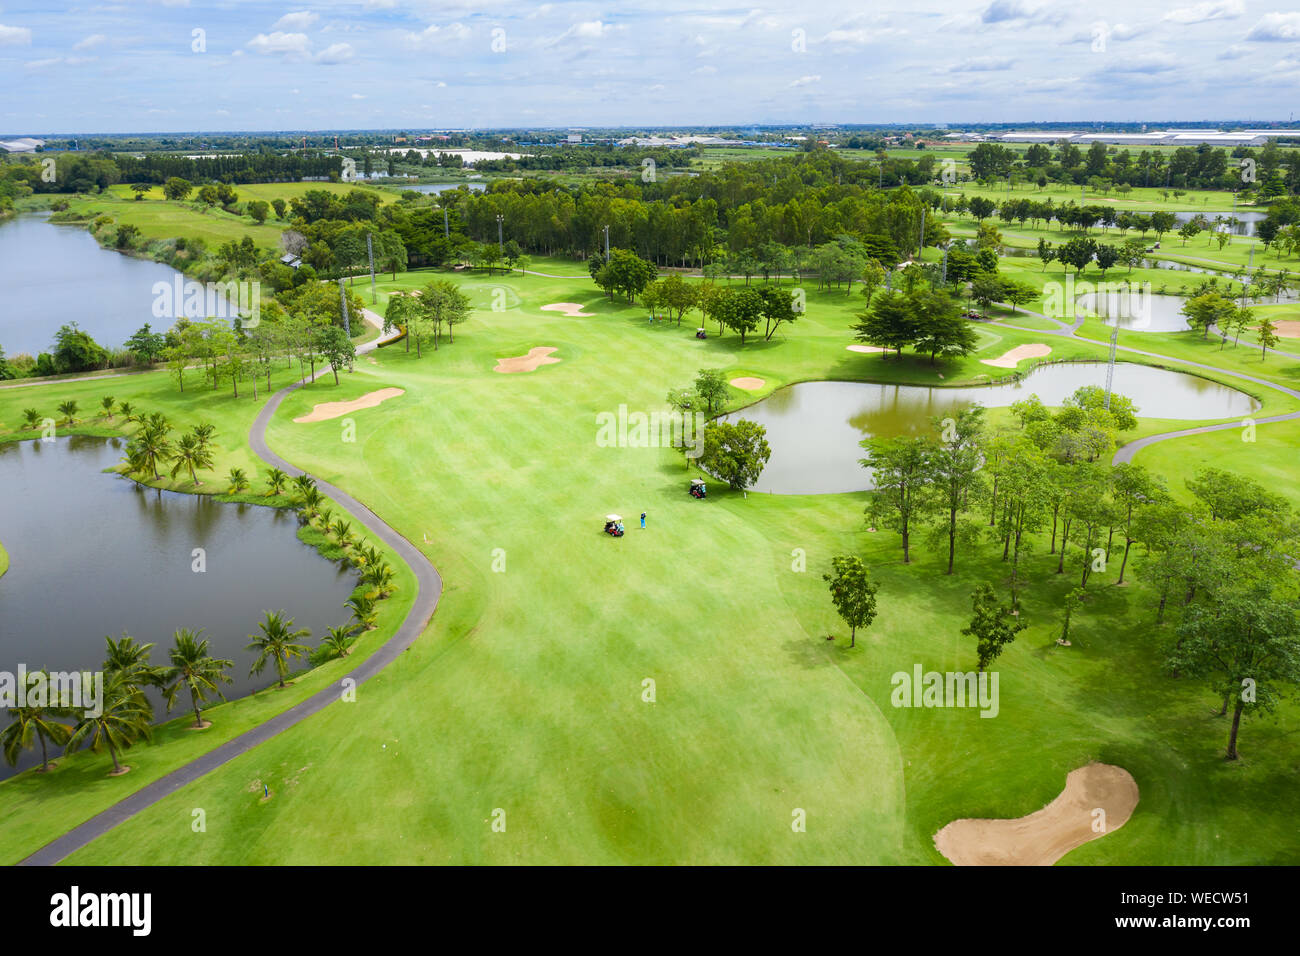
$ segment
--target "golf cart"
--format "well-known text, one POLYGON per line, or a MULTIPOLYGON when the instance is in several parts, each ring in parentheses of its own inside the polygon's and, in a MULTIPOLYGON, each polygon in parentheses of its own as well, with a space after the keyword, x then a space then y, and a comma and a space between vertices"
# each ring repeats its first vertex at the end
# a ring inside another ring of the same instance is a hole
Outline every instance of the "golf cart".
POLYGON ((696 339, 706 339, 706 332, 704 328, 698 328, 695 335, 696 339))
POLYGON ((621 516, 614 514, 607 515, 604 527, 604 532, 612 536, 617 537, 623 536, 625 532, 621 516))
POLYGON ((705 498, 707 493, 705 482, 701 479, 691 479, 689 492, 692 496, 701 499, 705 498))

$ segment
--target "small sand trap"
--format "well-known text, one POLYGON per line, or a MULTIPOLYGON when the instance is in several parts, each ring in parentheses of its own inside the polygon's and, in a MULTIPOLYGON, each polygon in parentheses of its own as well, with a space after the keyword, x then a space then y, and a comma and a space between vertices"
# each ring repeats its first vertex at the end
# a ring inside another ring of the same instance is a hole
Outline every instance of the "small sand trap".
POLYGON ((309 423, 332 419, 357 410, 373 407, 387 400, 404 394, 404 389, 390 387, 369 393, 351 401, 317 403, 310 414, 293 419, 294 423, 309 423))
POLYGON ((569 303, 555 303, 544 305, 540 307, 542 311, 548 311, 559 312, 567 316, 574 317, 594 317, 596 313, 590 313, 583 311, 583 305, 576 303, 569 303))
POLYGON ((551 353, 557 352, 557 347, 535 347, 530 349, 526 355, 522 356, 497 359, 497 364, 493 371, 501 373, 507 373, 530 372, 542 365, 558 363, 561 359, 550 357, 551 353))
POLYGON ((847 346, 847 350, 860 353, 879 353, 889 351, 888 348, 857 344, 847 346))
POLYGON ((761 389, 765 384, 765 380, 757 377, 738 377, 730 380, 731 385, 738 388, 751 391, 761 389))
POLYGON ((1127 822, 1140 799, 1137 784, 1127 771, 1115 765, 1093 763, 1069 772, 1065 788, 1057 798, 1036 812, 1017 819, 960 819, 945 826, 934 837, 935 845, 944 856, 956 865, 1051 865, 1071 850, 1117 829, 1127 822), (1103 831, 1093 830, 1095 822, 1104 819, 1094 812, 1099 808, 1105 811, 1103 831))
POLYGON ((981 360, 982 364, 1002 368, 1015 368, 1020 361, 1027 359, 1044 357, 1051 353, 1051 348, 1045 344, 1037 343, 1018 346, 1008 351, 998 358, 981 360))

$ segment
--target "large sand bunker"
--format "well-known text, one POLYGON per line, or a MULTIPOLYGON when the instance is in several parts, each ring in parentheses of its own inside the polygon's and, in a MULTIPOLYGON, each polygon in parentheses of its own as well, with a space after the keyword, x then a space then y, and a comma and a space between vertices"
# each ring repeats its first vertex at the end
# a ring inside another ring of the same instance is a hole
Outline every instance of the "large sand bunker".
POLYGON ((557 347, 534 347, 524 356, 501 358, 497 359, 497 364, 493 371, 504 373, 530 372, 542 365, 558 363, 561 359, 550 357, 551 353, 557 352, 557 347))
POLYGON ((1036 812, 1017 819, 960 819, 945 826, 934 837, 935 845, 943 855, 956 865, 1051 865, 1072 849, 1117 829, 1129 819, 1139 800, 1138 785, 1127 771, 1114 765, 1091 763, 1068 774, 1065 788, 1057 798, 1036 812))
POLYGON ((876 353, 887 352, 891 350, 884 347, 870 346, 868 345, 856 344, 845 347, 850 351, 861 353, 876 353))
POLYGON ((1300 338, 1300 320, 1279 320, 1274 322, 1275 330, 1276 334, 1280 337, 1291 338, 1300 338))
POLYGON ((752 391, 760 389, 765 385, 765 380, 761 378, 745 376, 734 378, 729 381, 731 385, 740 389, 752 391))
POLYGON ((292 419, 296 423, 309 423, 332 419, 357 410, 373 407, 387 400, 404 394, 404 389, 392 387, 368 393, 352 401, 329 402, 316 404, 310 414, 292 419))
POLYGON ((1039 343, 1020 345, 1008 351, 998 358, 981 360, 982 364, 1003 368, 1015 368, 1020 361, 1027 359, 1045 357, 1051 353, 1051 348, 1045 344, 1039 343))
POLYGON ((594 317, 596 313, 591 313, 583 311, 583 306, 578 303, 555 303, 544 305, 539 308, 543 311, 549 311, 560 312, 566 316, 575 317, 594 317))

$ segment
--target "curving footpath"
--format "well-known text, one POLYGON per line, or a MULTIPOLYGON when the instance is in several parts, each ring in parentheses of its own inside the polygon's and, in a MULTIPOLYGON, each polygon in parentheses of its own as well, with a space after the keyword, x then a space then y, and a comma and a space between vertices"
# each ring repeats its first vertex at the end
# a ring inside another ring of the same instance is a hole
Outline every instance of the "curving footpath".
MULTIPOLYGON (((280 714, 156 780, 74 828, 21 861, 20 865, 53 865, 160 800, 313 715, 340 698, 340 686, 333 683, 280 714)), ((317 487, 367 525, 373 535, 397 553, 414 572, 417 582, 416 601, 392 637, 346 676, 359 685, 381 671, 411 645, 425 629, 442 594, 442 580, 431 562, 410 542, 355 499, 331 484, 317 480, 317 487)), ((263 460, 295 477, 306 473, 269 450, 265 440, 266 427, 285 397, 303 385, 299 382, 277 391, 258 415, 250 431, 250 446, 263 460)), ((359 354, 379 346, 377 340, 357 349, 359 354)))

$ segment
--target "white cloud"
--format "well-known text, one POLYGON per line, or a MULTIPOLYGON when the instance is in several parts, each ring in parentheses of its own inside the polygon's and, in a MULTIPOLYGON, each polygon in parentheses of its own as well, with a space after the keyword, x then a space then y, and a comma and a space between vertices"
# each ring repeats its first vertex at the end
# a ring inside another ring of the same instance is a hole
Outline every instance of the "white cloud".
POLYGON ((349 43, 335 43, 323 50, 314 57, 315 62, 324 65, 336 65, 350 60, 354 54, 354 48, 349 43))
POLYGON ((0 23, 0 46, 12 45, 16 46, 21 45, 26 46, 31 44, 32 34, 30 28, 8 26, 0 23))
POLYGON ((432 24, 421 32, 406 31, 402 34, 402 38, 407 45, 416 48, 430 48, 440 44, 452 43, 466 40, 472 34, 470 28, 461 23, 455 22, 444 28, 432 24))
POLYGON ((354 93, 349 97, 353 100, 363 100, 367 98, 364 94, 354 93))
POLYGON ((284 14, 272 27, 272 31, 301 32, 307 30, 319 19, 319 15, 309 11, 300 11, 284 14))
POLYGON ((1027 0, 994 0, 981 14, 981 21, 986 24, 1006 23, 1021 20, 1042 23, 1060 23, 1064 18, 1064 13, 1027 0))
POLYGON ((1245 39, 1252 41, 1289 41, 1300 40, 1300 12, 1285 13, 1277 12, 1269 12, 1250 30, 1245 39))
POLYGON ((310 49, 310 42, 307 36, 301 33, 287 33, 276 31, 269 34, 259 34, 245 45, 254 51, 266 55, 284 55, 292 57, 299 57, 306 56, 310 49))
POLYGON ((1011 69, 1014 62, 1010 57, 979 56, 965 59, 948 67, 944 72, 953 73, 1002 71, 1011 69))
POLYGON ((72 46, 74 50, 80 50, 89 49, 99 45, 105 42, 107 38, 102 34, 95 34, 86 37, 72 46))
POLYGON ((1208 0, 1189 7, 1177 8, 1166 13, 1163 20, 1185 24, 1191 24, 1220 19, 1235 19, 1244 13, 1244 0, 1208 0))
POLYGON ((789 84, 789 88, 798 88, 807 86, 821 82, 821 75, 805 75, 793 81, 789 84))

